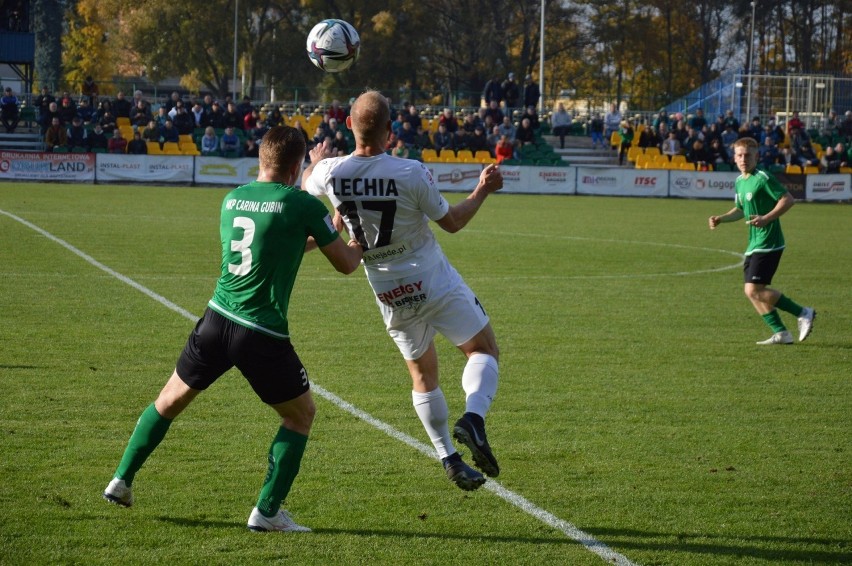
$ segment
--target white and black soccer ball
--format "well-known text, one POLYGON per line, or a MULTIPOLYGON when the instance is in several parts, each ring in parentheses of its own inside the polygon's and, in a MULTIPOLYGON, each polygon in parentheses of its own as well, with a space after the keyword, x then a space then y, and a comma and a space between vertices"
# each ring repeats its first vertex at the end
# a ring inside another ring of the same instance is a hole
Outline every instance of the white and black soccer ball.
POLYGON ((323 71, 335 73, 348 69, 358 58, 360 51, 360 38, 358 33, 352 25, 345 21, 337 19, 326 19, 314 26, 308 35, 306 45, 308 55, 313 64, 323 71))

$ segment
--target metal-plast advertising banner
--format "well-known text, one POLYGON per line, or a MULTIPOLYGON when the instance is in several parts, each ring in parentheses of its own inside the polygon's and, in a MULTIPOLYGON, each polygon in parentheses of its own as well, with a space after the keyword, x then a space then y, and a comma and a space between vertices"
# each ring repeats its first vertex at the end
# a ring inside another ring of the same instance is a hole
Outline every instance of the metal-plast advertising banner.
MULTIPOLYGON (((205 184, 221 184, 237 186, 246 184, 256 179, 258 175, 259 162, 257 158, 223 158, 206 156, 196 158, 194 176, 196 183, 205 184)), ((297 180, 297 185, 300 185, 300 176, 297 180)))
POLYGON ((150 182, 156 182, 193 183, 193 156, 163 156, 141 155, 107 154, 97 154, 97 168, 96 175, 99 182, 115 181, 150 182))
POLYGON ((852 199, 852 175, 846 174, 829 174, 825 175, 808 175, 806 181, 806 198, 809 200, 825 200, 832 201, 852 199))
MULTIPOLYGON (((573 168, 559 167, 517 166, 518 165, 504 166, 500 165, 503 178, 502 193, 555 194, 574 194, 576 177, 573 168)), ((425 163, 440 191, 447 192, 469 192, 476 187, 481 172, 487 165, 475 163, 425 163)))
POLYGON ((95 178, 95 159, 94 154, 84 153, 52 153, 34 152, 0 151, 0 180, 31 180, 93 182, 95 178))

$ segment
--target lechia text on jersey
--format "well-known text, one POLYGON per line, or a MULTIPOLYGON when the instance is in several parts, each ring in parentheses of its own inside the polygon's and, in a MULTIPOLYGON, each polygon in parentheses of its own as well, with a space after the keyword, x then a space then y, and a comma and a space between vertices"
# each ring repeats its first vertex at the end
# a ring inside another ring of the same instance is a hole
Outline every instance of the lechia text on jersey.
POLYGON ((334 194, 339 197, 350 197, 371 196, 386 197, 391 196, 398 197, 399 193, 394 179, 374 178, 333 178, 332 181, 334 194))

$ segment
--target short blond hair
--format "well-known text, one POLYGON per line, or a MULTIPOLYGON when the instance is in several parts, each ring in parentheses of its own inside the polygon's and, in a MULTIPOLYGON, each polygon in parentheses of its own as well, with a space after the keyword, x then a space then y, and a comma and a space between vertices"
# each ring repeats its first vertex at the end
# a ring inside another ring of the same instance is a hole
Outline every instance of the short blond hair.
POLYGON ((745 147, 749 151, 758 151, 759 144, 754 138, 750 137, 744 137, 736 140, 733 145, 734 149, 738 147, 745 147))

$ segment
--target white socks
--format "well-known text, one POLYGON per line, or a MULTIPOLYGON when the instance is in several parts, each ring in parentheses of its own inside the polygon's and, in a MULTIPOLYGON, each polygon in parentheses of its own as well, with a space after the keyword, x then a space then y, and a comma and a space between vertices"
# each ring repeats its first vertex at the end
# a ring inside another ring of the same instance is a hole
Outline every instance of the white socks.
POLYGON ((439 458, 443 459, 452 453, 456 452, 451 440, 448 423, 449 411, 444 395, 440 387, 428 393, 411 392, 414 408, 438 454, 439 458))
POLYGON ((497 390, 498 378, 498 364, 496 359, 489 354, 478 353, 470 356, 463 372, 462 381, 462 386, 466 394, 466 412, 471 412, 484 418, 489 409, 497 390))

